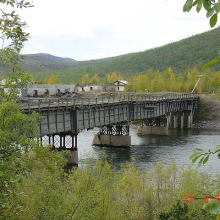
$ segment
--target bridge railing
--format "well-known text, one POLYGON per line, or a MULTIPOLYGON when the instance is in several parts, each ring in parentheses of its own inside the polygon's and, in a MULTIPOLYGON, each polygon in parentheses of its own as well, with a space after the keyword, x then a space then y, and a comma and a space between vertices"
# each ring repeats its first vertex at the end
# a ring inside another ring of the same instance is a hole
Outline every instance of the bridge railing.
POLYGON ((110 104, 128 102, 134 102, 157 101, 165 100, 182 99, 189 99, 198 98, 199 96, 198 94, 188 93, 174 93, 158 94, 154 94, 148 93, 150 94, 120 94, 107 96, 91 97, 84 97, 62 98, 20 98, 16 103, 20 104, 22 108, 28 110, 26 111, 31 111, 36 110, 41 111, 45 109, 55 108, 59 109, 60 108, 69 108, 69 107, 73 108, 94 105, 103 104, 110 104))

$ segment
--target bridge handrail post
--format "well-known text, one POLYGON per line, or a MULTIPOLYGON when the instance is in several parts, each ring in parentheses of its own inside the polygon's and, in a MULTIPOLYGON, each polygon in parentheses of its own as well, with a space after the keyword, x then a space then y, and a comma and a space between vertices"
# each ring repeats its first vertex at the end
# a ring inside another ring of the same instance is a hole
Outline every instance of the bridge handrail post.
POLYGON ((28 111, 30 115, 30 102, 28 102, 28 111))
POLYGON ((38 98, 38 110, 40 113, 40 100, 38 98))
POLYGON ((58 109, 59 111, 60 100, 58 97, 58 109))
POLYGON ((50 108, 51 100, 49 100, 49 105, 48 108, 50 112, 50 108))
POLYGON ((68 104, 69 100, 67 97, 66 102, 66 110, 68 108, 68 104))

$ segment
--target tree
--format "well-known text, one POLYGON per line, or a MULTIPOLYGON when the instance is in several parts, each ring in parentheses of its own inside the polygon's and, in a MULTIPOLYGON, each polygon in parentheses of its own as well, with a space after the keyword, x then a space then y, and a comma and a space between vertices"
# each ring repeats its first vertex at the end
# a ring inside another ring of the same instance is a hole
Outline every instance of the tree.
POLYGON ((87 74, 83 76, 81 81, 82 85, 85 85, 89 83, 90 82, 89 75, 90 74, 87 74))
MULTIPOLYGON (((0 108, 0 180, 0 216, 5 207, 11 207, 12 212, 16 215, 18 207, 10 201, 18 196, 14 190, 14 186, 20 181, 20 175, 22 171, 21 166, 23 162, 20 158, 27 152, 34 148, 39 142, 33 137, 37 137, 38 130, 36 126, 38 121, 37 113, 34 113, 30 116, 23 114, 20 106, 16 103, 19 91, 19 87, 25 86, 27 82, 31 80, 30 75, 24 72, 20 63, 21 56, 20 53, 25 41, 28 41, 28 34, 23 31, 27 23, 22 22, 19 17, 15 12, 7 13, 0 9, 1 18, 0 21, 0 29, 3 42, 7 39, 11 43, 7 46, 4 46, 0 53, 0 60, 1 64, 6 66, 10 69, 6 74, 6 81, 7 93, 3 90, 1 91, 0 108)), ((0 4, 6 4, 14 8, 15 7, 23 8, 32 7, 32 5, 24 0, 20 1, 16 0, 2 0, 0 4)))
POLYGON ((107 78, 108 83, 112 83, 118 80, 123 80, 123 78, 119 73, 119 75, 116 73, 111 73, 113 74, 109 74, 108 73, 107 78))
POLYGON ((56 75, 52 74, 50 78, 49 79, 48 81, 47 79, 47 84, 57 84, 57 81, 58 77, 56 75))
POLYGON ((91 80, 93 85, 95 85, 99 84, 99 78, 97 74, 95 74, 92 78, 91 80))

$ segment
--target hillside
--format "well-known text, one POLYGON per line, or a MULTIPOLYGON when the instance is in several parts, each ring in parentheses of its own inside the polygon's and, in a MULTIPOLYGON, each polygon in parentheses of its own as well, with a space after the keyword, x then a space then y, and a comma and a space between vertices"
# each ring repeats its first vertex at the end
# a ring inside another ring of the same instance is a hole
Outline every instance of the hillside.
MULTIPOLYGON (((71 80, 75 81, 79 81, 83 74, 88 74, 91 76, 97 73, 101 77, 107 76, 106 74, 114 72, 119 73, 126 77, 145 72, 150 69, 162 71, 171 68, 176 73, 183 73, 196 67, 200 72, 203 65, 210 60, 218 57, 218 52, 220 48, 218 38, 220 34, 220 28, 217 28, 210 31, 190 37, 180 41, 168 44, 167 45, 142 52, 127 54, 120 56, 103 59, 86 61, 76 61, 72 59, 56 57, 48 54, 39 54, 25 55, 25 58, 22 62, 23 66, 31 73, 33 73, 35 80, 44 80, 45 77, 49 78, 51 74, 56 74, 62 82, 67 83, 71 80)), ((220 64, 218 64, 211 67, 212 70, 219 70, 220 64)), ((4 68, 0 67, 0 74, 6 72, 4 68)))
MULTIPOLYGON (((34 77, 38 80, 42 79, 43 76, 49 77, 52 73, 57 75, 65 82, 70 80, 70 78, 76 81, 80 79, 84 73, 85 74, 89 73, 90 77, 96 73, 101 77, 105 76, 106 74, 114 72, 119 73, 126 77, 135 74, 139 73, 143 73, 151 69, 155 70, 163 71, 170 67, 176 73, 183 73, 187 71, 196 67, 200 72, 202 67, 202 66, 210 60, 218 57, 218 52, 220 48, 219 42, 220 28, 217 28, 210 31, 187 38, 180 41, 168 44, 164 46, 142 52, 125 55, 111 60, 106 62, 101 62, 92 66, 88 62, 84 62, 85 67, 77 67, 60 71, 55 71, 43 72, 34 73, 34 77)), ((212 65, 211 69, 216 71, 220 69, 220 64, 212 65)), ((73 63, 77 65, 77 62, 73 63)))
POLYGON ((76 60, 69 58, 65 58, 59 57, 44 53, 39 53, 38 55, 48 58, 51 60, 58 62, 62 62, 66 63, 69 62, 67 63, 72 62, 76 62, 76 60))

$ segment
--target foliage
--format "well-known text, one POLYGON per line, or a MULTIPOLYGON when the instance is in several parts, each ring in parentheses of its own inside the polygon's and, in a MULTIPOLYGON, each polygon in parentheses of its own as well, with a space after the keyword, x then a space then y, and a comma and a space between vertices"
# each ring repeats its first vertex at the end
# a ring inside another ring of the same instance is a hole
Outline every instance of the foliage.
POLYGON ((46 81, 46 84, 57 84, 57 76, 53 74, 52 74, 50 78, 46 81))
POLYGON ((99 79, 98 75, 96 73, 91 79, 92 84, 94 85, 98 85, 100 80, 99 79))
POLYGON ((110 74, 108 74, 107 77, 107 83, 112 83, 118 80, 123 80, 123 78, 120 74, 114 73, 110 74))
POLYGON ((86 85, 86 84, 90 83, 89 74, 87 74, 83 76, 82 79, 81 83, 82 85, 86 85))
POLYGON ((210 16, 210 26, 213 27, 217 24, 218 14, 220 11, 220 2, 216 0, 187 0, 185 4, 184 3, 183 11, 188 12, 192 9, 192 7, 196 6, 196 11, 199 13, 202 7, 207 11, 206 15, 208 19, 210 16))
POLYGON ((187 220, 188 218, 187 213, 188 215, 188 208, 186 204, 184 204, 183 208, 180 204, 180 201, 177 201, 177 205, 176 203, 171 210, 167 213, 162 213, 159 215, 159 219, 162 220, 174 219, 183 220, 187 220))
MULTIPOLYGON (((164 213, 172 213, 174 217, 182 210, 184 194, 193 194, 198 190, 209 190, 211 181, 208 175, 201 174, 189 168, 185 170, 178 168, 174 162, 170 163, 166 168, 160 163, 156 165, 155 170, 144 174, 137 169, 131 164, 124 165, 116 172, 105 159, 95 160, 89 160, 79 167, 72 169, 67 175, 62 168, 65 162, 64 155, 57 152, 50 152, 49 148, 37 148, 31 153, 23 156, 23 162, 20 167, 25 169, 25 175, 20 176, 20 181, 13 190, 19 197, 11 196, 11 203, 1 210, 1 216, 5 219, 110 219, 147 219, 151 220, 158 219, 164 213), (178 210, 177 201, 179 201, 179 212, 178 210), (19 206, 19 210, 14 208, 19 206)), ((191 217, 193 216, 201 220, 211 219, 216 216, 198 208, 205 202, 196 200, 191 204, 187 204, 187 211, 184 215, 190 219, 197 219, 191 217)))
MULTIPOLYGON (((7 13, 1 9, 0 11, 1 15, 0 24, 1 36, 3 40, 7 40, 10 43, 6 47, 3 43, 3 48, 0 53, 0 61, 2 65, 7 66, 9 71, 6 74, 6 85, 7 89, 1 89, 0 108, 0 175, 0 209, 1 211, 8 206, 13 206, 13 216, 19 209, 19 207, 11 201, 15 198, 19 198, 21 196, 13 189, 19 184, 20 178, 20 174, 24 171, 21 167, 22 160, 22 156, 34 148, 38 143, 37 135, 38 131, 37 127, 38 119, 37 114, 27 115, 23 114, 21 108, 16 102, 18 96, 19 90, 18 88, 23 86, 31 79, 29 74, 26 74, 22 69, 20 62, 19 62, 22 57, 19 54, 25 42, 28 38, 28 34, 23 31, 26 25, 25 23, 21 21, 19 17, 15 12, 7 13)), ((6 4, 12 7, 17 7, 21 8, 32 7, 30 3, 23 0, 22 1, 10 0, 2 0, 0 4, 6 4)))

